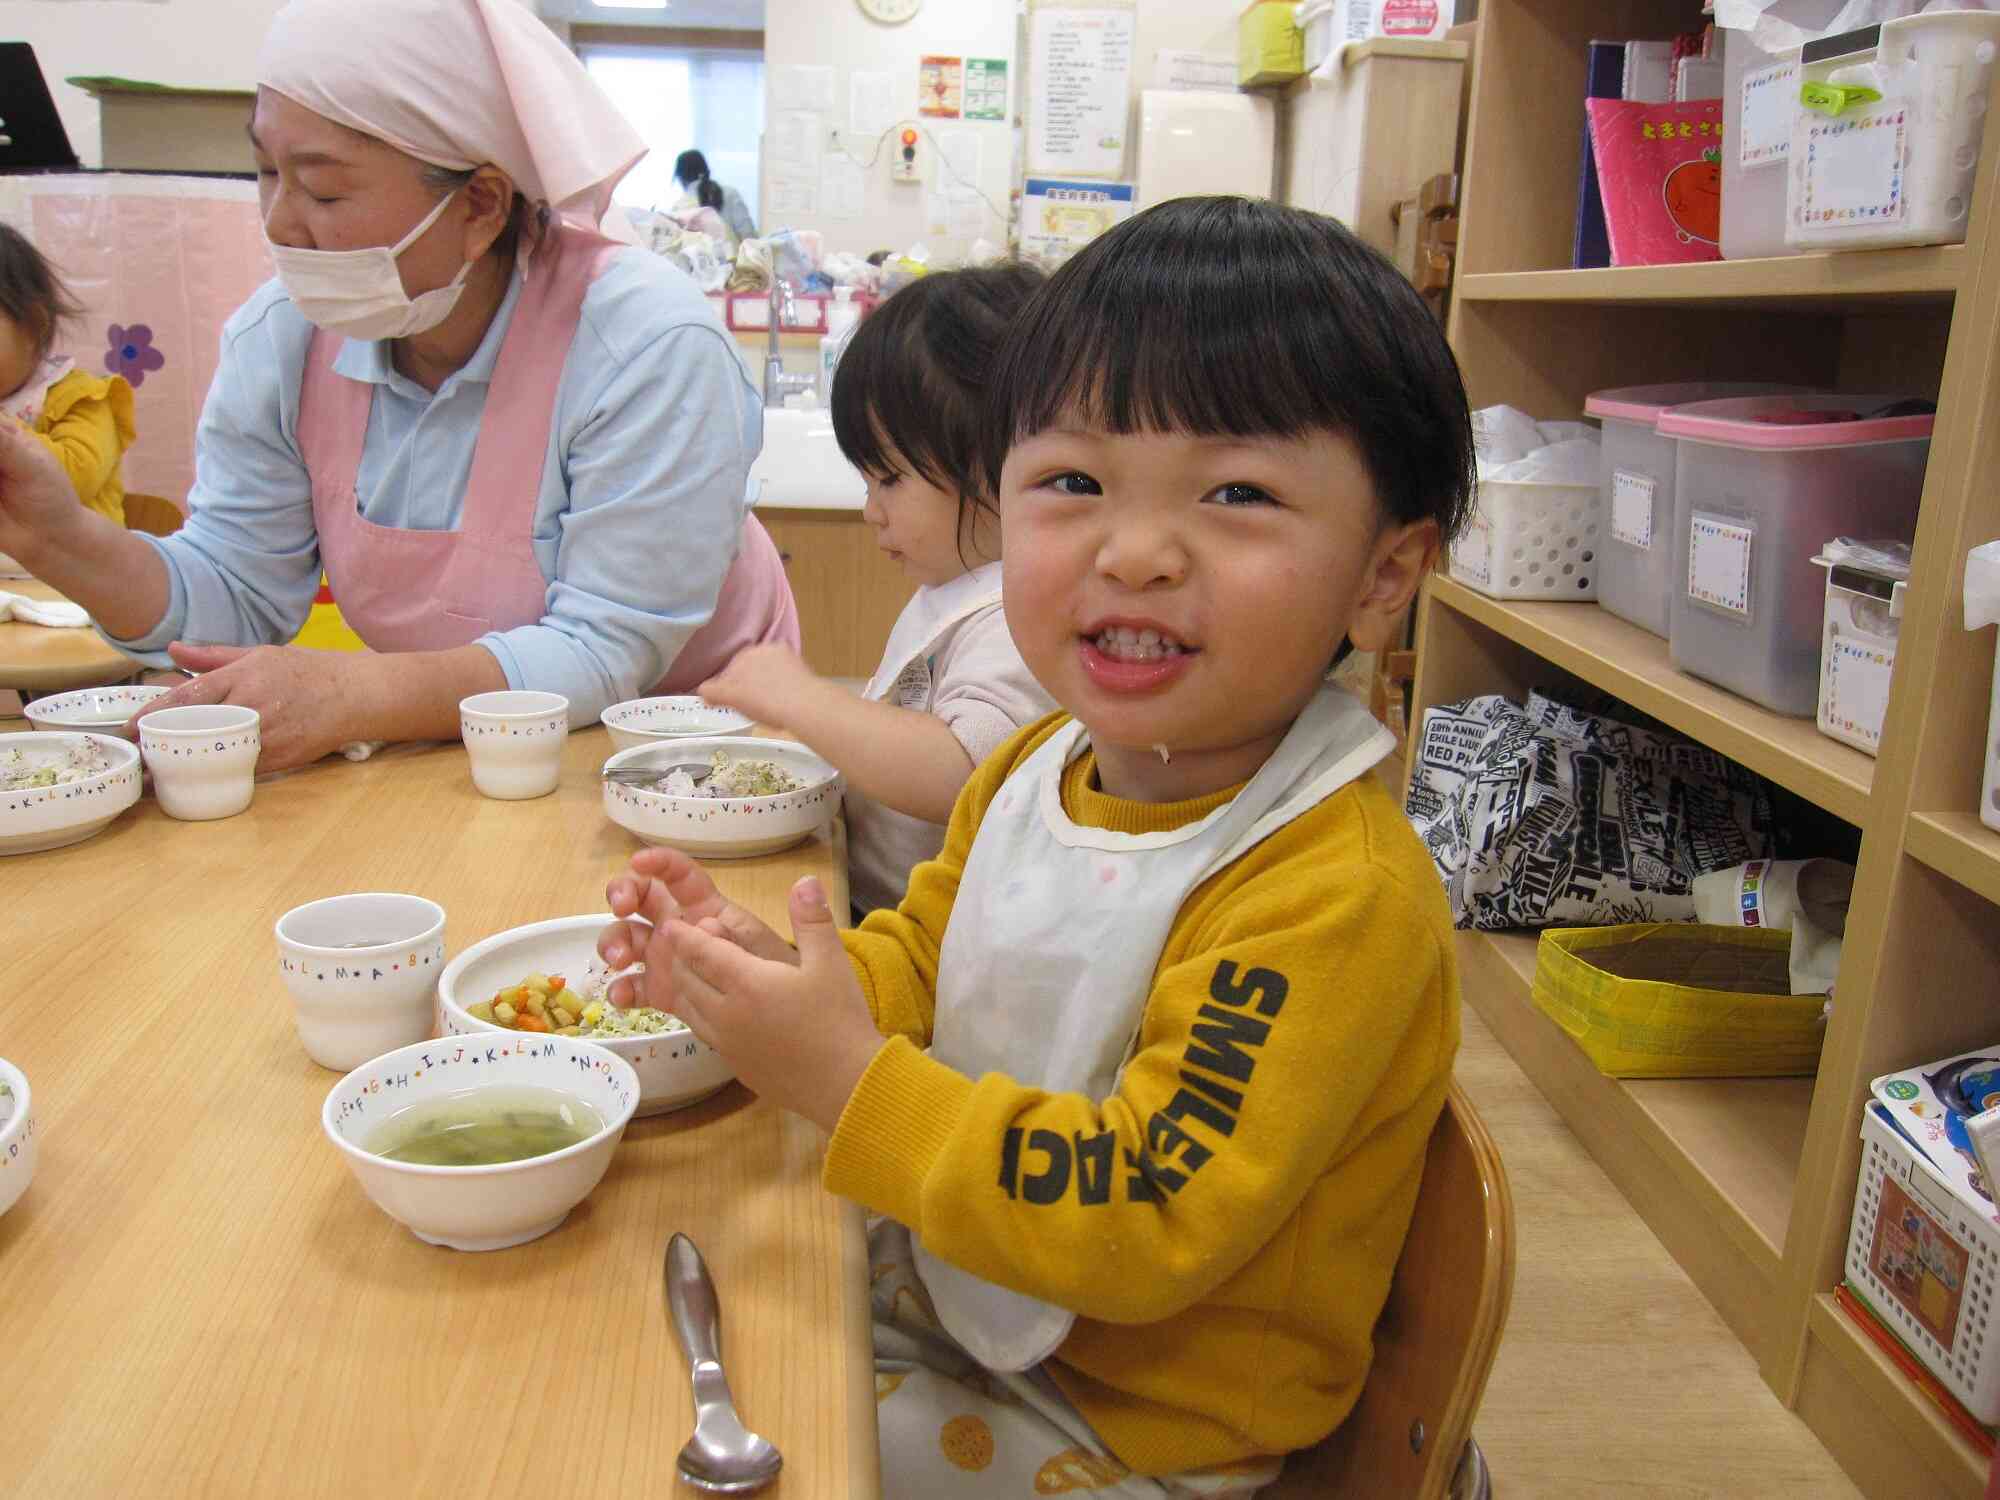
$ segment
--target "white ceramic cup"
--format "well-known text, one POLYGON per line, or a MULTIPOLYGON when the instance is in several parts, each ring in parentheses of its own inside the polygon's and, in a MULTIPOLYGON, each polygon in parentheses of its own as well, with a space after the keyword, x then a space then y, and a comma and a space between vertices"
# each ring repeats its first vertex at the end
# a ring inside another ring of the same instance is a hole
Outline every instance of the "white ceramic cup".
POLYGON ((181 820, 210 820, 234 816, 250 806, 260 745, 260 714, 255 710, 237 704, 175 706, 146 713, 139 720, 139 746, 163 812, 181 820))
POLYGON ((435 988, 445 962, 445 912, 440 905, 419 896, 391 893, 359 893, 323 898, 287 911, 275 925, 282 978, 293 1002, 295 1024, 306 1053, 322 1066, 344 1072, 391 1050, 430 1038, 433 1029, 435 988))
POLYGON ((568 732, 568 699, 562 695, 541 691, 509 690, 472 695, 460 701, 461 728, 475 786, 486 796, 506 800, 532 799, 552 792, 558 783, 565 740, 568 732))

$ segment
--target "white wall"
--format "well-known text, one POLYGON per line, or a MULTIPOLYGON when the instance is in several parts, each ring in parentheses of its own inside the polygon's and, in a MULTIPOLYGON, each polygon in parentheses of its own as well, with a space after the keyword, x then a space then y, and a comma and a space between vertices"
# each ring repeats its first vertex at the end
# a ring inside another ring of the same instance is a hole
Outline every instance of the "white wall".
MULTIPOLYGON (((822 132, 822 154, 837 151, 831 136, 835 129, 855 157, 866 162, 875 151, 876 138, 859 139, 849 129, 849 84, 854 70, 888 71, 893 76, 893 107, 941 138, 948 132, 973 131, 980 140, 979 190, 1004 215, 1012 183, 1013 123, 923 118, 915 114, 919 61, 925 55, 1000 58, 1008 62, 1010 94, 1016 81, 1015 8, 1010 0, 927 0, 913 20, 889 27, 870 21, 851 0, 765 0, 766 136, 763 156, 768 184, 773 155, 772 119, 785 105, 773 86, 778 70, 788 65, 830 65, 834 70, 834 108, 822 132)), ((893 138, 864 173, 863 208, 859 219, 831 219, 822 201, 814 214, 781 222, 766 191, 759 229, 794 227, 820 230, 824 248, 864 254, 877 249, 904 250, 920 240, 933 251, 933 260, 961 258, 976 236, 938 233, 929 226, 927 201, 938 181, 949 182, 928 142, 931 179, 922 184, 898 184, 889 177, 893 138)), ((982 207, 979 234, 995 245, 1005 245, 1005 219, 982 207)))

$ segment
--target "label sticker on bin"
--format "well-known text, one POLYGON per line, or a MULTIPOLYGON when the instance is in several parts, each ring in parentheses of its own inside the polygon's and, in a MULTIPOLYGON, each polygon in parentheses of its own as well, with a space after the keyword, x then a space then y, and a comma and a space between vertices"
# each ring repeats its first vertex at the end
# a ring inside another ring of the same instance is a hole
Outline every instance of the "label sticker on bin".
POLYGON ((1880 1184, 1880 1203, 1868 1261, 1870 1269, 1915 1321, 1949 1352, 1957 1329, 1969 1261, 1967 1250, 1950 1230, 1894 1180, 1884 1176, 1880 1184))
POLYGON ((1829 726, 1866 742, 1870 747, 1879 747, 1885 719, 1894 659, 1894 647, 1867 637, 1835 634, 1827 658, 1825 700, 1821 710, 1829 726))
POLYGON ((1691 521, 1687 593, 1691 599, 1745 620, 1750 617, 1750 565, 1754 528, 1697 513, 1691 521))
POLYGON ((1905 109, 1898 107, 1814 122, 1806 131, 1806 155, 1796 221, 1802 225, 1898 224, 1905 215, 1905 109))
POLYGON ((1799 64, 1794 60, 1746 73, 1742 79, 1742 105, 1739 128, 1739 164, 1745 168, 1783 161, 1788 157, 1791 125, 1795 105, 1799 64))
POLYGON ((1491 561, 1492 541, 1491 525, 1485 517, 1476 511, 1461 533, 1451 544, 1451 573, 1465 581, 1486 587, 1491 587, 1492 577, 1491 561))
POLYGON ((1651 548, 1656 482, 1652 476, 1615 469, 1612 480, 1612 534, 1614 539, 1642 550, 1651 548))

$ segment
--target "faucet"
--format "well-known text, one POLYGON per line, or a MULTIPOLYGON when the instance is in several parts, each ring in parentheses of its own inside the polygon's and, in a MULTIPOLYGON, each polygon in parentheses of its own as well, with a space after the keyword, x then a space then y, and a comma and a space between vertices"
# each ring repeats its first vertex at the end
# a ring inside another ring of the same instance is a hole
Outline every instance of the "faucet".
POLYGON ((795 322, 793 293, 783 277, 774 275, 770 292, 767 344, 763 391, 764 406, 767 410, 781 408, 787 395, 812 388, 816 382, 814 375, 787 372, 784 368, 780 347, 781 325, 795 322))

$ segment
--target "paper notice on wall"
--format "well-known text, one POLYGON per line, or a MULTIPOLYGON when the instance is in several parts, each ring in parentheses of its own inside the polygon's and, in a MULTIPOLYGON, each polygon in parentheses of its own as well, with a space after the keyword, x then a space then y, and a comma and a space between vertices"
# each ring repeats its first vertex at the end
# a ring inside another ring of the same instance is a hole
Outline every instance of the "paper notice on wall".
POLYGON ((821 170, 822 117, 817 112, 797 110, 774 114, 766 143, 767 176, 763 219, 780 228, 817 213, 821 170))
POLYGON ((1237 59, 1232 55, 1161 49, 1155 53, 1153 87, 1163 89, 1237 91, 1237 59))
POLYGON ((1031 97, 1028 172, 1117 178, 1124 168, 1135 16, 1130 10, 1037 9, 1031 19, 1029 91, 1031 97))
POLYGON ((895 80, 899 75, 886 70, 857 70, 850 74, 850 128, 855 135, 871 142, 894 124, 906 112, 898 108, 899 97, 895 80))
POLYGON ((947 215, 946 234, 963 239, 975 238, 984 230, 990 212, 982 199, 977 193, 968 190, 952 189, 945 193, 947 215))
POLYGON ((1026 257, 1047 264, 1059 263, 1133 212, 1134 190, 1132 183, 1052 180, 1030 177, 1025 181, 1020 218, 1021 251, 1026 257))
POLYGON ((836 151, 827 156, 823 162, 820 185, 821 211, 824 217, 837 220, 853 220, 862 217, 864 197, 864 175, 860 165, 836 151))
POLYGON ((963 99, 964 65, 961 57, 925 55, 920 60, 918 74, 918 105, 920 114, 930 118, 959 118, 963 99))
POLYGON ((769 69, 769 94, 771 106, 777 111, 798 110, 830 114, 834 108, 834 68, 822 65, 783 65, 769 69))
POLYGON ((1007 77, 1007 63, 1005 59, 967 58, 965 62, 965 83, 963 117, 969 120, 1006 121, 1009 113, 1007 77))
POLYGON ((962 193, 973 192, 978 184, 982 159, 981 137, 977 131, 966 129, 941 131, 936 138, 940 163, 936 181, 940 191, 962 193))

